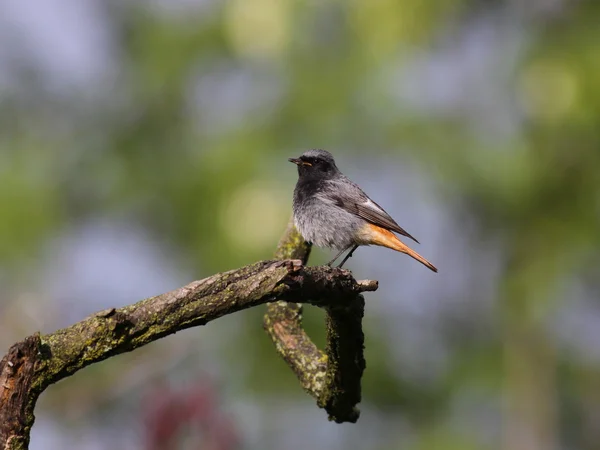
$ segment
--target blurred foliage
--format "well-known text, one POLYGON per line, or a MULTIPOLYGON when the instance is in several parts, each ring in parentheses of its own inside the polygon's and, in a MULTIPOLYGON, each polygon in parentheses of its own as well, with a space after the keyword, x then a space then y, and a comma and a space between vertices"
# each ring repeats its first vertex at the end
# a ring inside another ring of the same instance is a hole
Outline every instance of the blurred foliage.
MULTIPOLYGON (((493 304, 489 313, 465 310, 445 319, 435 331, 445 350, 444 369, 429 378, 407 375, 390 354, 390 347, 407 345, 378 331, 382 317, 368 316, 364 404, 409 425, 411 437, 395 435, 391 424, 375 448, 439 449, 499 448, 514 449, 599 448, 597 391, 600 381, 600 360, 581 356, 597 344, 590 339, 578 354, 561 343, 553 327, 556 316, 568 310, 572 286, 582 286, 591 309, 597 308, 600 235, 600 3, 593 1, 550 1, 382 0, 322 1, 233 0, 198 2, 198 6, 171 7, 160 2, 97 2, 102 26, 110 30, 108 70, 97 81, 83 88, 66 84, 58 90, 25 47, 18 48, 0 95, 0 267, 4 279, 26 279, 46 242, 98 216, 128 221, 174 249, 199 277, 269 257, 288 219, 295 173, 285 160, 311 147, 328 148, 351 169, 350 160, 377 168, 377 159, 416 167, 431 186, 439 205, 450 205, 439 252, 441 272, 477 273, 479 267, 493 267, 491 281, 473 280, 454 296, 468 298, 485 289, 493 304), (472 242, 461 253, 473 255, 469 267, 457 267, 447 242, 460 236, 472 242), (486 37, 472 31, 487 27, 493 38, 484 41, 485 56, 470 65, 459 58, 486 37), (433 59, 429 72, 407 81, 407 72, 433 59), (448 91, 435 97, 438 84, 448 91)), ((243 389, 277 396, 299 394, 294 377, 273 352, 260 327, 262 310, 246 313, 242 326, 231 326, 245 346, 229 345, 223 353, 231 373, 244 373, 243 389)), ((322 312, 307 308, 306 326, 323 343, 322 312)), ((14 280, 0 288, 4 298, 0 312, 12 302, 7 294, 20 287, 14 280)), ((50 407, 59 409, 70 389, 65 386, 50 407)), ((445 295, 449 277, 435 280, 437 293, 445 295)), ((112 377, 128 363, 120 360, 112 368, 112 377)))

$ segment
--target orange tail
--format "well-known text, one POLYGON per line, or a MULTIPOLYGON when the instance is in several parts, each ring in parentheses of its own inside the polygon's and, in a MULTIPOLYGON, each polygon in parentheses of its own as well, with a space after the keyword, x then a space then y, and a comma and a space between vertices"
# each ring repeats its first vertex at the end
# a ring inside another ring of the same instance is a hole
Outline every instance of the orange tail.
POLYGON ((436 267, 419 254, 407 246, 392 232, 376 225, 369 224, 362 229, 361 238, 365 243, 365 244, 378 245, 382 246, 407 254, 427 267, 431 270, 437 273, 438 271, 436 267))

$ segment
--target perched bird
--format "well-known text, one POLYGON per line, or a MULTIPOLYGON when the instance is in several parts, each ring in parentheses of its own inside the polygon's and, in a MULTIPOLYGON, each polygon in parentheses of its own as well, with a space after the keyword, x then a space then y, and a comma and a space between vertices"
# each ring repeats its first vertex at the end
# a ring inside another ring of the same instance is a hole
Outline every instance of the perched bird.
POLYGON ((336 249, 340 252, 327 264, 331 266, 345 251, 350 250, 338 267, 342 266, 360 245, 380 245, 407 254, 437 273, 437 268, 420 255, 401 242, 394 232, 409 238, 418 243, 418 241, 398 225, 386 211, 366 195, 359 186, 346 177, 337 167, 333 157, 329 152, 319 149, 313 149, 306 152, 298 158, 290 158, 289 161, 295 163, 298 167, 299 178, 294 191, 293 202, 293 209, 295 226, 306 240, 318 246, 336 249))

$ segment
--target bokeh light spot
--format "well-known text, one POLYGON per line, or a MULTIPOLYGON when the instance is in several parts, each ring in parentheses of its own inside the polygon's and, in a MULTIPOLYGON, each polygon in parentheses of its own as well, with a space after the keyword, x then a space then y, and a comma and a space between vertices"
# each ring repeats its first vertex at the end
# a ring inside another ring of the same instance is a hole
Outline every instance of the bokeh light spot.
POLYGON ((277 58, 285 51, 290 40, 290 13, 289 2, 285 0, 234 0, 229 3, 225 18, 225 27, 232 46, 238 53, 247 56, 256 57, 277 58))
POLYGON ((578 80, 575 73, 565 65, 555 61, 537 61, 525 68, 520 80, 520 87, 523 103, 526 111, 532 118, 544 121, 552 121, 561 120, 572 113, 577 99, 578 89, 578 80))
POLYGON ((277 242, 290 212, 291 195, 285 196, 280 186, 262 182, 254 181, 240 187, 232 196, 228 204, 223 210, 221 218, 221 227, 225 231, 225 235, 234 247, 242 251, 251 252, 258 251, 264 248, 271 247, 277 242))

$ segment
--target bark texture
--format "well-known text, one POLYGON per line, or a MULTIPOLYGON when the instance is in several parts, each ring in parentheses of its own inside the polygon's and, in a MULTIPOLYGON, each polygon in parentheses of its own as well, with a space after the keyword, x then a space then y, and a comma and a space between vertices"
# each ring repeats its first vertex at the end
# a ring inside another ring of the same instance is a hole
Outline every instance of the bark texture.
MULTIPOLYGON (((362 330, 362 320, 364 313, 364 298, 357 289, 355 295, 346 297, 345 302, 325 305, 326 317, 327 344, 325 352, 317 348, 303 328, 302 323, 302 304, 280 301, 267 305, 267 312, 264 318, 264 327, 274 343, 277 351, 295 373, 304 389, 317 400, 317 404, 326 410, 330 419, 339 423, 346 422, 357 422, 360 413, 356 406, 361 400, 361 378, 366 365, 363 354, 364 346, 364 336, 362 330)), ((305 264, 309 257, 311 248, 290 222, 278 246, 275 257, 279 259, 299 259, 305 264)), ((377 290, 377 281, 356 282, 366 291, 377 290)), ((331 269, 343 273, 350 273, 339 269, 331 269)))
POLYGON ((318 399, 318 404, 326 409, 332 419, 338 421, 356 421, 358 413, 354 406, 360 401, 360 377, 364 368, 361 322, 364 301, 359 293, 377 289, 376 282, 357 282, 348 271, 326 267, 304 267, 310 249, 291 228, 284 237, 278 256, 301 258, 260 262, 194 282, 176 290, 118 309, 111 308, 97 313, 69 327, 47 335, 35 334, 13 345, 0 362, 0 449, 19 450, 28 449, 30 432, 34 422, 34 410, 38 397, 47 387, 87 366, 118 354, 130 351, 173 333, 190 327, 203 325, 222 316, 273 301, 264 324, 276 343, 279 352, 298 376, 303 387, 318 399), (325 354, 315 347, 300 327, 301 302, 326 308, 328 313, 327 326, 328 346, 325 354))

